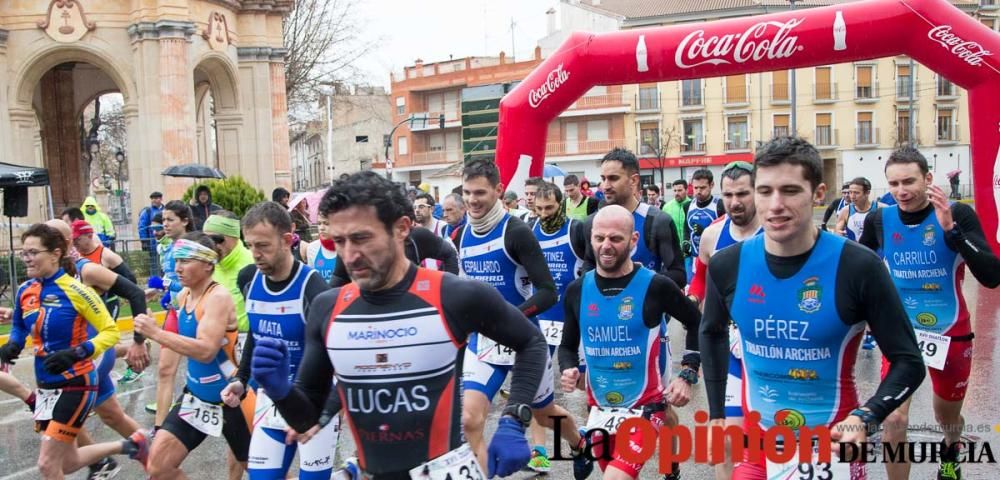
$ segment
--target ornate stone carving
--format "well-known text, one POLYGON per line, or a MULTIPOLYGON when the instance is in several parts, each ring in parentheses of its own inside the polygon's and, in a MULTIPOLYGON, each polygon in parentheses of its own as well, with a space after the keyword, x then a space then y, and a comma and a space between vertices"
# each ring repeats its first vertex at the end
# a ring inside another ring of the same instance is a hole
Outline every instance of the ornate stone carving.
POLYGON ((227 20, 223 14, 218 12, 212 12, 209 17, 206 29, 202 32, 202 36, 208 43, 211 49, 217 51, 224 51, 230 43, 227 20))
POLYGON ((78 41, 88 32, 96 28, 96 24, 87 20, 82 6, 78 0, 51 0, 45 19, 37 23, 38 27, 44 30, 56 42, 69 43, 78 41))

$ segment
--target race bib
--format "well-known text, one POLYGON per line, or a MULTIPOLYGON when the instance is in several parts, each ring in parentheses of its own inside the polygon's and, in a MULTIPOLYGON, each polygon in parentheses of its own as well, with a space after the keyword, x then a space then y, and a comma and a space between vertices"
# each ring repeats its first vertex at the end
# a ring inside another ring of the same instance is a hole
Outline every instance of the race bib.
POLYGON ((559 321, 543 320, 539 319, 539 325, 541 330, 546 339, 548 345, 558 346, 561 342, 563 327, 563 322, 559 321))
POLYGON ((237 334, 237 339, 234 348, 235 363, 239 364, 241 361, 243 350, 246 343, 248 332, 241 332, 237 334))
POLYGON ((485 480, 486 477, 467 443, 446 454, 412 469, 409 472, 411 479, 416 480, 485 480))
POLYGON ((181 407, 179 411, 180 418, 201 432, 211 436, 220 437, 222 432, 222 425, 223 419, 221 406, 208 403, 201 400, 187 392, 182 398, 181 407))
POLYGON ((798 463, 798 454, 789 462, 780 464, 766 461, 767 480, 852 480, 850 463, 835 461, 831 463, 818 463, 818 447, 813 445, 812 463, 798 463))
POLYGON ((515 358, 515 352, 512 348, 499 344, 493 340, 485 336, 480 334, 477 349, 477 357, 483 362, 495 365, 513 365, 515 358))
POLYGON ((62 393, 62 389, 37 389, 36 392, 35 406, 33 414, 33 419, 37 421, 47 421, 52 419, 54 409, 62 393))
POLYGON ((614 434, 621 423, 628 418, 642 417, 642 409, 614 408, 603 408, 595 406, 591 408, 586 427, 587 430, 602 429, 606 431, 610 434, 614 434))
POLYGON ((273 401, 267 396, 265 390, 262 388, 257 391, 253 422, 255 426, 259 424, 263 427, 283 431, 288 429, 289 427, 274 405, 273 401))
POLYGON ((920 349, 925 363, 928 367, 939 370, 943 370, 944 368, 951 341, 951 337, 936 334, 919 329, 914 329, 917 336, 918 346, 920 349))

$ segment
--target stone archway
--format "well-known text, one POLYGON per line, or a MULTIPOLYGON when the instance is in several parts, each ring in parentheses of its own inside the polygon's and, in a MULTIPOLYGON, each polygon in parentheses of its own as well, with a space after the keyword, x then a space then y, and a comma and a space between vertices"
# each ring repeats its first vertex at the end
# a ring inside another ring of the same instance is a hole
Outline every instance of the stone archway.
POLYGON ((215 166, 229 175, 238 174, 240 164, 240 144, 243 122, 236 70, 228 58, 215 52, 210 52, 199 59, 193 71, 196 112, 197 162, 215 166))

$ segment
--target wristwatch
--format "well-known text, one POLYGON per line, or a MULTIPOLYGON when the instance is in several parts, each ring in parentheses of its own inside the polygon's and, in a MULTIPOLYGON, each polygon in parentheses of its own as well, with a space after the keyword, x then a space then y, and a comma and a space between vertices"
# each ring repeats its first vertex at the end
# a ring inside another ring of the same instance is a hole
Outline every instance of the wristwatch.
POLYGON ((694 370, 690 368, 684 368, 678 373, 678 377, 680 378, 690 385, 694 385, 698 383, 698 373, 694 370))
POLYGON ((850 412, 849 416, 855 416, 861 419, 865 427, 866 433, 869 436, 873 435, 878 432, 880 424, 874 413, 868 410, 857 408, 850 412))
POLYGON ((525 404, 512 404, 505 407, 501 415, 508 415, 519 421, 522 425, 526 427, 530 424, 532 417, 532 413, 529 406, 525 404))

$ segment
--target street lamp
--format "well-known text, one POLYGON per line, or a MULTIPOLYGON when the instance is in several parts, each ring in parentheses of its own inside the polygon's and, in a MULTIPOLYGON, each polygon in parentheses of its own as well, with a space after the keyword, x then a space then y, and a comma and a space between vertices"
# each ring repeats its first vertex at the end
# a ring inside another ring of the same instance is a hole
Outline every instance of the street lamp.
POLYGON ((118 147, 115 157, 117 164, 117 180, 120 214, 121 212, 121 219, 123 223, 127 223, 127 216, 125 210, 124 194, 122 180, 122 172, 126 159, 124 151, 118 147))

